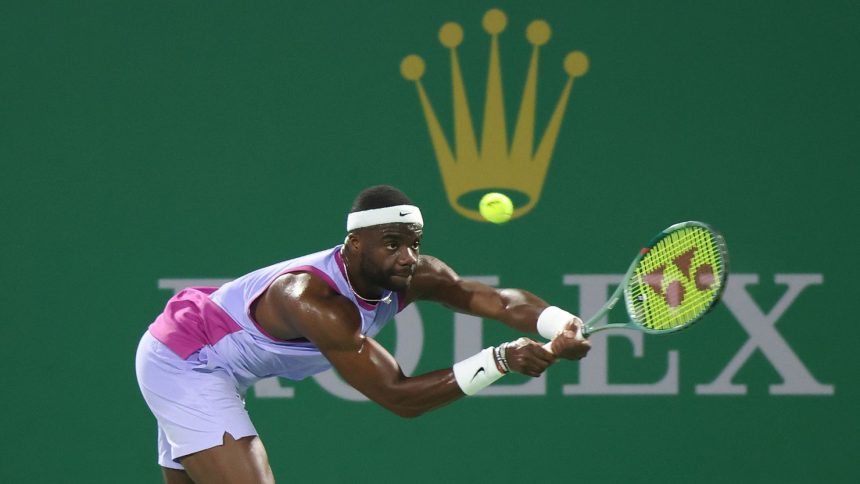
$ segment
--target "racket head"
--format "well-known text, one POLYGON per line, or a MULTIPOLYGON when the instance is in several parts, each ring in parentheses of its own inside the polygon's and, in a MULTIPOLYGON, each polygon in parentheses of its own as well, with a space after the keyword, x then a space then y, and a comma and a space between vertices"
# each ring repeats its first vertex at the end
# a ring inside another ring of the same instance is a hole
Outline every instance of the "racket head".
POLYGON ((668 333, 689 327, 712 309, 720 299, 726 286, 728 274, 728 253, 724 238, 716 229, 702 222, 688 221, 670 226, 656 236, 642 249, 626 275, 624 286, 624 297, 627 311, 633 324, 643 331, 651 333, 668 333))

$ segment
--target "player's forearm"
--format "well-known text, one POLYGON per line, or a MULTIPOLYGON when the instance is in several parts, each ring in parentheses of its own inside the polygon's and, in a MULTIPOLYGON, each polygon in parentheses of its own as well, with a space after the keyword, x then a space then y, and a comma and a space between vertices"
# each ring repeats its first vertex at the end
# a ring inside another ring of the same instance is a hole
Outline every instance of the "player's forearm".
POLYGON ((500 289, 495 291, 498 298, 497 302, 491 302, 489 307, 484 309, 491 314, 481 314, 497 320, 512 328, 525 333, 536 333, 536 323, 540 314, 549 304, 530 292, 520 289, 500 289))
POLYGON ((324 353, 343 378, 352 386, 371 400, 396 414, 405 418, 416 417, 426 412, 450 403, 464 395, 459 386, 451 369, 440 370, 414 377, 406 377, 394 357, 372 338, 364 338, 364 343, 359 350, 325 350, 324 353))
POLYGON ((401 417, 408 418, 413 418, 446 405, 464 396, 464 394, 458 385, 451 369, 436 371, 416 377, 405 377, 387 390, 384 397, 378 399, 377 403, 401 417))
POLYGON ((452 402, 466 395, 474 395, 509 372, 513 371, 535 377, 540 375, 555 361, 555 357, 544 349, 541 344, 521 337, 517 341, 494 347, 489 347, 470 357, 456 363, 451 369, 439 370, 415 377, 405 377, 389 354, 379 351, 375 342, 369 339, 368 354, 383 357, 376 360, 387 363, 377 365, 376 377, 352 380, 353 385, 367 396, 387 409, 405 418, 416 417, 452 402))

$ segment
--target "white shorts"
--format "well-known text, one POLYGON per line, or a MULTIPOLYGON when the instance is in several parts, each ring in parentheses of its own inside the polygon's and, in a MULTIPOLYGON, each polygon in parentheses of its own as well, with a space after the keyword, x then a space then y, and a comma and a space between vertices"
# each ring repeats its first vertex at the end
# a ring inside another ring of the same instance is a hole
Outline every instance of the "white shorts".
POLYGON ((236 380, 225 368, 210 368, 198 361, 196 352, 185 361, 146 331, 140 342, 136 356, 136 369, 137 379, 147 405, 155 416, 158 424, 158 462, 161 466, 176 469, 184 469, 178 460, 184 456, 223 444, 223 436, 227 432, 237 439, 258 434, 245 409, 244 400, 236 380))

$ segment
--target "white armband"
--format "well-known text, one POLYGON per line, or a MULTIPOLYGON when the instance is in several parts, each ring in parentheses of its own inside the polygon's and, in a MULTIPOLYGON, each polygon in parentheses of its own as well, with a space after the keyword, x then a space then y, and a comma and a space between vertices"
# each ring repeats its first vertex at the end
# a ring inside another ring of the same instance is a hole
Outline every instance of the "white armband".
POLYGON ((453 370, 455 378, 462 391, 467 395, 474 395, 503 376, 503 374, 497 367, 493 347, 487 347, 479 353, 462 361, 458 362, 453 366, 453 370))
POLYGON ((549 306, 543 310, 539 316, 537 323, 537 329, 539 334, 545 338, 551 340, 565 329, 568 323, 576 317, 574 315, 556 306, 549 306))

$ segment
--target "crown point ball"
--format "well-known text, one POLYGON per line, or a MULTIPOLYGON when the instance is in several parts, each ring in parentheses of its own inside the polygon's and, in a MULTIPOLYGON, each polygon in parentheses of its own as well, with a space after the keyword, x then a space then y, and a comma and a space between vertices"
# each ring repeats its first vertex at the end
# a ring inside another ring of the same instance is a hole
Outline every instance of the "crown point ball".
POLYGON ((570 77, 579 77, 584 75, 588 71, 589 65, 588 57, 582 51, 573 51, 566 56, 563 62, 564 68, 570 77))
POLYGON ((505 223, 511 219, 513 213, 514 207, 510 198, 502 193, 495 192, 491 192, 484 195, 479 202, 479 213, 488 221, 497 224, 501 224, 505 223))
POLYGON ((413 81, 419 80, 423 76, 425 69, 425 65, 423 60, 419 55, 411 54, 403 59, 400 66, 401 74, 405 79, 413 81))
POLYGON ((463 31, 461 26, 454 22, 448 22, 441 27, 439 33, 439 39, 442 45, 448 48, 455 48, 459 46, 463 40, 463 31))
POLYGON ((486 32, 490 34, 498 34, 505 30, 507 23, 507 17, 500 9, 492 9, 487 11, 482 20, 482 24, 486 32))
POLYGON ((527 39, 532 45, 541 46, 547 43, 551 36, 551 30, 547 22, 542 20, 535 20, 527 27, 526 34, 527 39))

